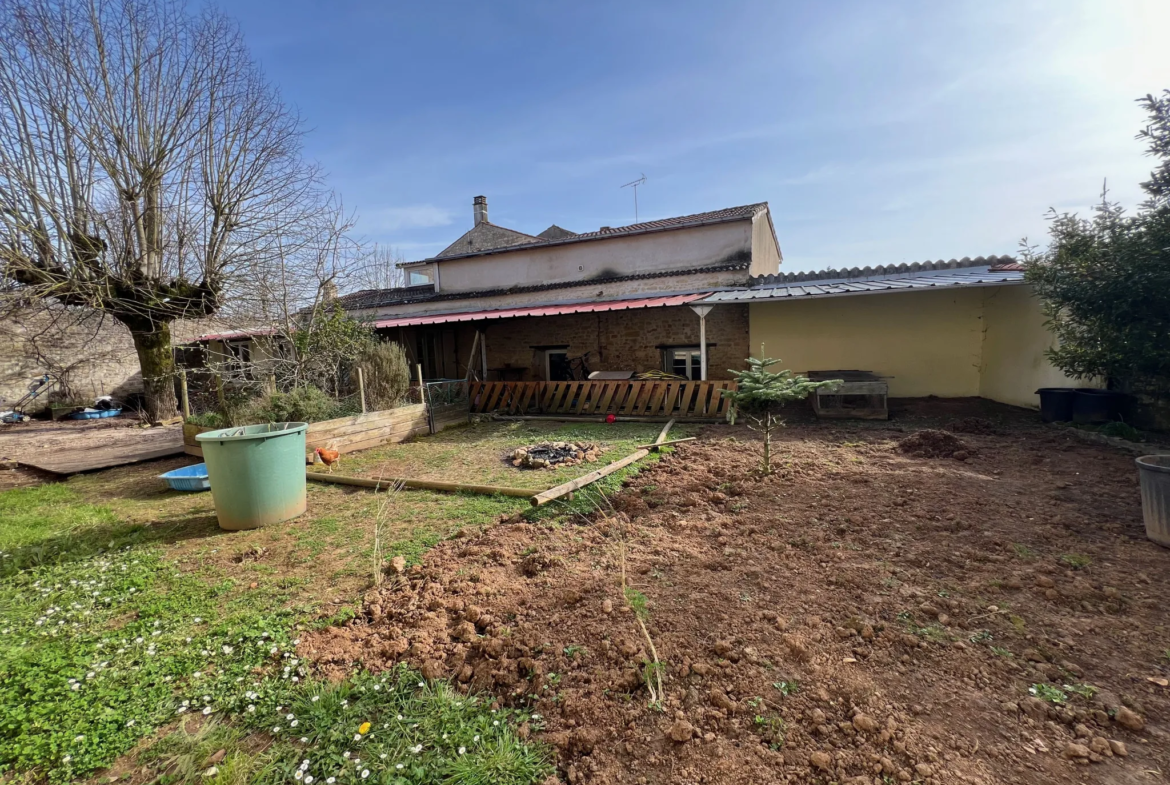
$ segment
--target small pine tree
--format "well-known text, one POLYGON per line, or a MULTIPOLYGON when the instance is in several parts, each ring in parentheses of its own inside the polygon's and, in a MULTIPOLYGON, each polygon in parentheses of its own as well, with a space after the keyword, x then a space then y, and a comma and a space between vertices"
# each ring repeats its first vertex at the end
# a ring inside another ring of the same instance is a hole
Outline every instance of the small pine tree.
POLYGON ((773 429, 785 425, 777 416, 777 410, 787 402, 803 399, 810 393, 821 388, 834 388, 841 384, 841 380, 813 381, 804 376, 796 375, 789 369, 774 372, 767 370, 782 361, 765 357, 761 359, 747 358, 749 369, 742 371, 730 371, 737 382, 737 390, 722 390, 722 395, 730 400, 731 405, 728 411, 728 419, 733 424, 741 412, 757 425, 752 430, 760 430, 764 437, 762 472, 766 475, 771 473, 771 436, 773 429))

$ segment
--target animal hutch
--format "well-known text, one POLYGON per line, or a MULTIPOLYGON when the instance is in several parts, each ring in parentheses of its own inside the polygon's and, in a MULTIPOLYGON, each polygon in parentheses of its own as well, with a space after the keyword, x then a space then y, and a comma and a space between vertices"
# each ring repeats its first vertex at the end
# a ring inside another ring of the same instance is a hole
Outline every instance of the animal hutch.
POLYGON ((806 375, 813 381, 842 380, 843 384, 831 389, 822 388, 814 392, 812 400, 814 412, 818 418, 888 419, 888 383, 871 371, 847 370, 811 371, 806 375))

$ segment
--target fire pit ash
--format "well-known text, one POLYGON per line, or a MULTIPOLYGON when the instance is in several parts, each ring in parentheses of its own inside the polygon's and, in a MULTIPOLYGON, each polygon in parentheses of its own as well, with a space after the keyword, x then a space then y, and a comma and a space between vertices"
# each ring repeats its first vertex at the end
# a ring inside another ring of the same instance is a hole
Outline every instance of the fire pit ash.
POLYGON ((599 445, 592 443, 578 443, 558 441, 544 443, 518 448, 510 453, 509 459, 513 466, 525 469, 554 469, 564 466, 571 466, 586 462, 592 463, 598 459, 601 451, 599 445))

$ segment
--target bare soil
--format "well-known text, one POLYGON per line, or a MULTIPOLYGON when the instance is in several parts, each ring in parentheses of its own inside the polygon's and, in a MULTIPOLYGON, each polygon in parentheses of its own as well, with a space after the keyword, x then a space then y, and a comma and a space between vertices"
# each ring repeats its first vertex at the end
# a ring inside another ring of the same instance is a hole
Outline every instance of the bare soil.
POLYGON ((715 427, 631 480, 608 514, 557 527, 514 521, 439 544, 415 567, 368 594, 356 620, 302 637, 301 652, 338 678, 356 667, 387 668, 400 660, 496 696, 500 703, 535 706, 546 723, 537 732, 557 749, 561 776, 571 783, 952 782, 991 783, 1121 783, 1159 781, 1170 766, 1167 722, 1170 718, 1170 616, 1164 594, 1170 553, 1145 540, 1133 458, 1038 423, 1034 415, 978 402, 926 401, 888 423, 794 423, 777 437, 778 470, 767 478, 755 473, 759 444, 747 429, 715 427), (663 706, 650 707, 644 677, 649 648, 620 589, 623 557, 630 585, 648 599, 647 627, 666 670, 663 706), (940 430, 963 421, 964 459, 912 457, 898 442, 924 428, 940 430))

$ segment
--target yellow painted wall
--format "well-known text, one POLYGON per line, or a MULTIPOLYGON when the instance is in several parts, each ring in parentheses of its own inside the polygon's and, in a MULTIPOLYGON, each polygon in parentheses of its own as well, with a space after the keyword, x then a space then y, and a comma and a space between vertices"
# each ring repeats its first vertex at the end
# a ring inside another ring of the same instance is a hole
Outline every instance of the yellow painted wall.
POLYGON ((1039 387, 1084 386, 1088 384, 1070 379, 1048 362, 1043 353, 1054 343, 1054 336, 1045 326, 1040 301, 1032 295, 1029 285, 984 288, 984 340, 979 394, 983 397, 1009 404, 1034 408, 1039 405, 1035 392, 1039 387))
POLYGON ((1035 390, 1045 386, 1077 386, 1046 361, 1044 353, 1054 339, 1044 324, 1039 302, 1024 285, 887 293, 751 303, 749 316, 752 353, 757 356, 762 342, 767 356, 782 358, 783 367, 798 371, 850 369, 869 370, 888 378, 891 397, 939 396, 944 397, 980 396, 1005 403, 1033 408, 1039 406, 1035 390))
POLYGON ((766 355, 783 360, 783 366, 800 372, 816 370, 869 370, 888 378, 890 395, 900 397, 938 396, 954 397, 979 395, 982 335, 981 318, 983 295, 981 288, 951 290, 884 293, 750 304, 750 337, 753 355, 758 355, 762 341, 766 355))

